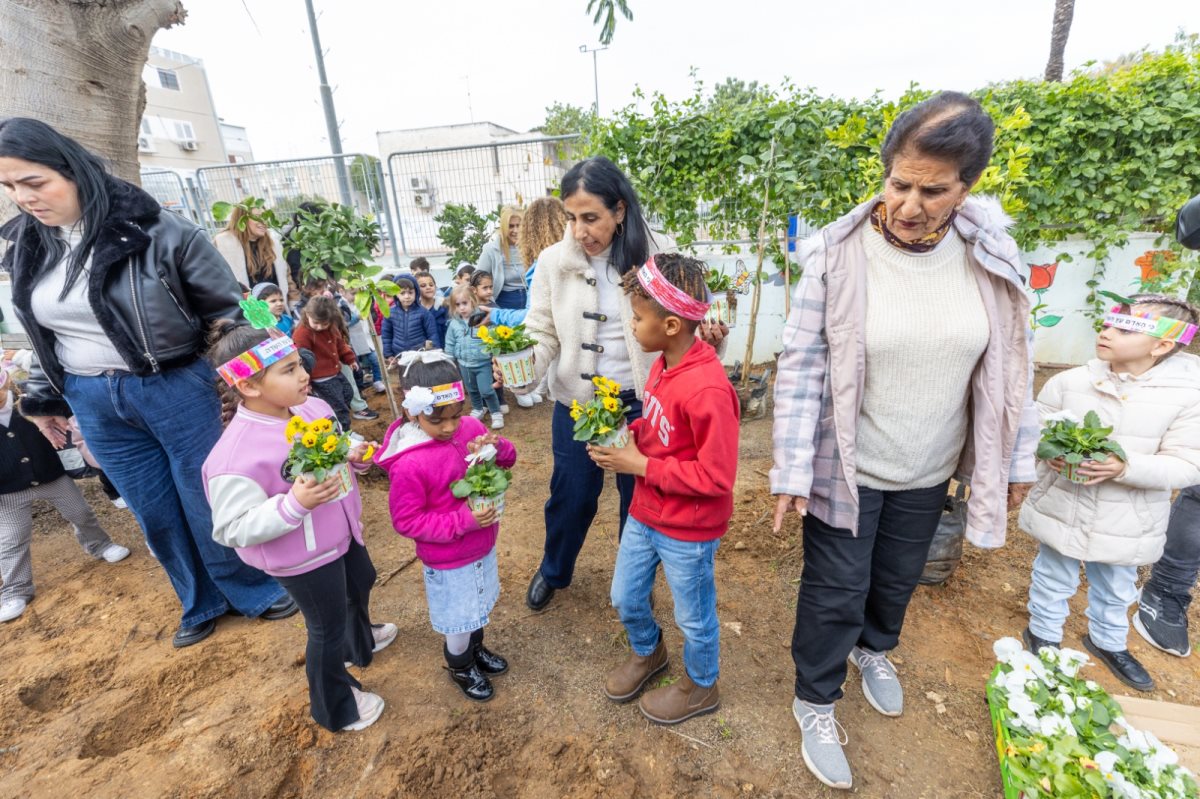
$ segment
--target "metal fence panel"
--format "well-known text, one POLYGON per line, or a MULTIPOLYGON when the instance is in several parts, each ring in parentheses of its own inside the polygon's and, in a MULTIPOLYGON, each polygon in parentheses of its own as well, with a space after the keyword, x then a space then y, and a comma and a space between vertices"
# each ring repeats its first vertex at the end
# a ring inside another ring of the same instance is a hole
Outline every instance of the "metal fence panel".
POLYGON ((219 201, 237 203, 250 196, 259 197, 282 219, 289 217, 305 202, 336 203, 353 207, 357 213, 374 218, 380 225, 384 249, 391 250, 393 260, 398 263, 381 167, 376 158, 357 153, 342 155, 241 163, 200 168, 196 170, 197 191, 201 200, 205 224, 214 232, 219 227, 212 215, 212 205, 219 201))
POLYGON ((140 174, 142 188, 153 197, 164 208, 179 214, 199 224, 204 224, 205 218, 193 188, 186 186, 183 178, 177 172, 162 170, 164 171, 145 171, 140 174))
POLYGON ((533 200, 556 192, 565 173, 577 160, 575 144, 581 137, 573 135, 499 141, 481 145, 402 151, 389 154, 386 160, 396 222, 396 236, 405 255, 421 253, 445 253, 447 249, 438 238, 435 217, 448 204, 471 205, 485 215, 503 204, 526 205, 533 200))

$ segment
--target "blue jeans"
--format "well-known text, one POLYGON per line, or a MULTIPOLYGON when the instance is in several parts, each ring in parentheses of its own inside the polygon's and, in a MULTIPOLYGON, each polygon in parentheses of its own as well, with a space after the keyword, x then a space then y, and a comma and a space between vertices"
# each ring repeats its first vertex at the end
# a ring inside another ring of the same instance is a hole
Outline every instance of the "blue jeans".
POLYGON ((226 613, 231 606, 247 617, 257 617, 286 593, 272 577, 243 563, 233 550, 213 541, 211 513, 201 475, 202 464, 222 434, 219 398, 214 385, 215 371, 200 359, 191 364, 146 377, 115 371, 90 377, 66 375, 65 397, 75 415, 88 446, 135 515, 149 545, 169 577, 182 606, 182 626, 193 626, 226 613))
MULTIPOLYGON (((573 440, 574 426, 569 407, 556 401, 552 418, 552 451, 554 459, 549 498, 544 507, 546 534, 543 559, 540 568, 545 583, 556 589, 570 586, 576 561, 598 508, 598 499, 604 485, 605 473, 588 455, 585 443, 573 440)), ((625 527, 634 486, 633 475, 617 474, 615 478, 620 498, 620 533, 625 527)), ((632 422, 641 416, 642 404, 631 391, 621 392, 621 398, 628 407, 627 421, 632 422)))
POLYGON ((1190 597, 1200 571, 1200 485, 1183 488, 1173 504, 1166 534, 1167 538, 1163 555, 1154 566, 1146 586, 1154 593, 1175 595, 1186 604, 1190 602, 1190 597))
MULTIPOLYGON (((1100 649, 1108 651, 1123 651, 1127 649, 1126 641, 1129 625, 1127 611, 1137 598, 1137 567, 1088 562, 1085 566, 1089 584, 1087 611, 1089 637, 1100 649)), ((1041 544, 1033 565, 1028 608, 1030 614, 1029 629, 1036 637, 1053 642, 1062 642, 1064 624, 1069 614, 1068 600, 1075 594, 1080 582, 1080 561, 1062 554, 1045 544, 1041 544)))
POLYGON ((381 382, 383 379, 383 373, 377 355, 373 350, 369 352, 357 355, 357 359, 361 369, 365 375, 369 375, 371 382, 381 382))
POLYGON ((528 291, 523 289, 511 289, 498 292, 495 297, 495 303, 497 307, 505 309, 523 309, 527 307, 528 297, 528 291))
POLYGON ((473 409, 482 410, 486 406, 491 413, 496 414, 500 412, 501 402, 494 386, 494 379, 491 362, 486 362, 480 365, 468 365, 460 363, 459 367, 463 382, 472 404, 473 409))
POLYGON ((714 561, 719 541, 690 542, 672 538, 631 517, 626 524, 621 540, 614 570, 611 594, 612 603, 627 631, 632 651, 643 658, 653 653, 661 637, 661 631, 654 618, 649 600, 659 562, 674 600, 676 623, 685 637, 684 663, 688 676, 700 687, 710 687, 719 677, 719 625, 717 613, 714 561))

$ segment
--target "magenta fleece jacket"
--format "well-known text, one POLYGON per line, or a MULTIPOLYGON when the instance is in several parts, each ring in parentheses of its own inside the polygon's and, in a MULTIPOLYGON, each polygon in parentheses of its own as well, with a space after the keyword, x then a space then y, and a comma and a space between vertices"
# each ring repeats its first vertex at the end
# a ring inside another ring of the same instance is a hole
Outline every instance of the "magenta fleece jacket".
MULTIPOLYGON (((432 439, 415 424, 398 420, 387 431, 382 449, 376 456, 376 463, 388 473, 391 482, 389 504, 393 524, 397 532, 416 541, 416 553, 424 565, 434 569, 449 570, 471 563, 486 555, 496 545, 499 523, 480 529, 465 500, 453 497, 449 485, 465 475, 468 442, 488 432, 482 423, 472 417, 464 417, 452 439, 443 442, 432 439)), ((498 465, 507 468, 516 462, 516 450, 509 440, 501 437, 496 445, 498 465)))

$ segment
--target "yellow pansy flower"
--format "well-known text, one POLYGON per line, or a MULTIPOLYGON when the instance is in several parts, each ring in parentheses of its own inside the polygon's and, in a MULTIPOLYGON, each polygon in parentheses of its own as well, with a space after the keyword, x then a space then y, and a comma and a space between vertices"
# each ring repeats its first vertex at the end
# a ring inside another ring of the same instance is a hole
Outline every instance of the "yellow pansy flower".
POLYGON ((620 402, 616 397, 608 396, 603 399, 604 408, 608 411, 615 412, 620 408, 620 402))
POLYGON ((301 440, 303 446, 311 448, 316 446, 318 438, 316 433, 311 430, 305 432, 301 440))
POLYGON ((601 425, 597 430, 597 435, 602 436, 610 432, 614 429, 606 425, 601 425))
POLYGON ((570 412, 570 415, 572 419, 577 421, 583 414, 583 407, 579 404, 577 400, 572 400, 572 404, 570 412))
POLYGON ((316 420, 310 425, 310 429, 319 434, 331 431, 333 427, 332 421, 327 418, 321 418, 316 420))
POLYGON ((372 445, 368 445, 363 455, 363 461, 369 461, 372 457, 375 451, 375 447, 372 445))
POLYGON ((285 429, 285 437, 288 442, 292 442, 297 435, 304 432, 308 427, 302 418, 298 416, 293 416, 288 422, 285 429))
POLYGON ((610 394, 615 395, 619 393, 622 385, 614 381, 606 379, 607 388, 610 394))
POLYGON ((327 453, 331 453, 338 447, 338 436, 331 434, 326 436, 324 443, 323 442, 322 449, 327 453))
POLYGON ((512 337, 513 331, 511 327, 501 325, 496 328, 496 335, 503 340, 507 340, 512 337))
POLYGON ((601 376, 597 375, 592 377, 592 383, 598 388, 603 388, 605 379, 601 376))

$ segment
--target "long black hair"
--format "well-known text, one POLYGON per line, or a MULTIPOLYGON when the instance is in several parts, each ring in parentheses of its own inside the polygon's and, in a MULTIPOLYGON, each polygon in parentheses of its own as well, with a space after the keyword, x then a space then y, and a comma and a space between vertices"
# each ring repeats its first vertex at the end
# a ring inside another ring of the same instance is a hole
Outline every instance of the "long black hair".
MULTIPOLYGON (((110 210, 110 202, 107 184, 109 173, 105 162, 76 141, 43 122, 32 118, 13 117, 0 120, 0 156, 20 159, 41 165, 57 172, 75 185, 82 214, 80 222, 83 228, 83 241, 72 255, 60 299, 66 295, 83 270, 110 210)), ((36 235, 42 252, 48 254, 45 263, 34 265, 35 273, 45 266, 59 262, 66 250, 66 245, 54 229, 43 224, 27 213, 22 212, 19 238, 29 234, 36 235)))
POLYGON ((645 220, 635 192, 628 178, 613 162, 602 156, 593 156, 578 163, 567 172, 562 179, 560 196, 565 201, 581 189, 599 198, 611 212, 616 213, 620 200, 625 203, 625 216, 613 238, 609 263, 615 266, 622 276, 632 269, 639 267, 648 259, 651 233, 645 220))

